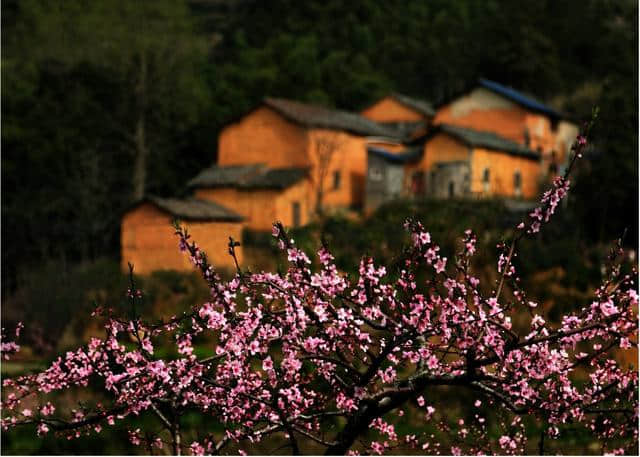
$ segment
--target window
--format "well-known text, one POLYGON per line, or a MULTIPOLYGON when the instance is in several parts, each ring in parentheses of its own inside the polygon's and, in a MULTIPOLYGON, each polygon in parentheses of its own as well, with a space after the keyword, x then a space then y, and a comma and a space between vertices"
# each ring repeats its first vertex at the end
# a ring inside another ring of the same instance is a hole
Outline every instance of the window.
POLYGON ((370 169, 369 176, 371 181, 382 181, 384 176, 383 177, 383 172, 381 168, 377 167, 374 167, 370 169))
POLYGON ((333 189, 336 190, 340 188, 341 182, 341 175, 339 170, 337 170, 333 172, 333 189))
POLYGON ((524 143, 526 147, 529 147, 531 141, 529 129, 526 126, 524 129, 524 143))
POLYGON ((448 192, 449 198, 453 198, 455 193, 455 186, 453 181, 450 181, 448 187, 448 192))
POLYGON ((489 168, 485 168, 483 172, 482 182, 483 184, 483 192, 485 193, 489 193, 490 189, 490 172, 489 168))
POLYGON ((517 170, 514 174, 514 194, 516 197, 520 197, 522 193, 522 184, 521 173, 517 170))
POLYGON ((292 205, 292 223, 293 227, 299 227, 301 224, 300 203, 298 202, 293 202, 292 205))

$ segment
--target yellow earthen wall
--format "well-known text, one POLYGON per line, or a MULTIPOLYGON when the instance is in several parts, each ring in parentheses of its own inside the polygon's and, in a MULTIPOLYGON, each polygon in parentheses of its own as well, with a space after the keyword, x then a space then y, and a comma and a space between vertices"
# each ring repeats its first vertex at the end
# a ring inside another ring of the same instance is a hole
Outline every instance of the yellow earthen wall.
POLYGON ((215 202, 245 217, 246 219, 244 224, 249 223, 251 212, 251 200, 246 198, 246 193, 239 192, 236 188, 230 187, 225 187, 223 188, 206 188, 196 189, 194 193, 194 198, 215 202))
POLYGON ((498 151, 476 148, 472 152, 471 171, 471 193, 488 196, 496 195, 500 196, 515 197, 514 174, 518 170, 521 175, 521 198, 532 199, 537 197, 540 172, 540 166, 538 161, 532 160, 498 151), (489 193, 485 195, 483 181, 483 174, 486 167, 490 169, 489 193))
MULTIPOLYGON (((311 204, 312 200, 311 195, 311 185, 309 180, 304 180, 277 194, 279 195, 276 198, 276 213, 277 217, 272 223, 277 219, 287 227, 293 227, 293 203, 297 201, 300 205, 300 224, 305 225, 309 223, 315 209, 311 204)), ((268 225, 267 230, 271 230, 271 224, 268 225)))
POLYGON ((216 188, 214 189, 197 189, 195 193, 196 198, 212 201, 222 205, 232 210, 245 217, 245 226, 253 230, 270 230, 272 223, 279 218, 276 209, 276 199, 279 193, 277 190, 258 190, 260 189, 247 190, 228 188, 216 188))
POLYGON ((321 160, 318 154, 318 141, 327 140, 337 143, 338 147, 331 156, 324 179, 323 191, 323 206, 328 209, 363 205, 365 178, 367 165, 366 138, 344 132, 322 129, 313 129, 308 132, 308 149, 312 167, 310 175, 312 180, 312 196, 311 207, 315 208, 318 185, 321 174, 321 160), (333 181, 334 171, 340 171, 341 180, 339 189, 333 189, 333 181))
POLYGON ((305 179, 285 190, 257 189, 239 189, 227 188, 199 189, 195 190, 195 197, 206 200, 215 202, 231 209, 246 218, 245 226, 253 230, 262 231, 270 231, 275 221, 280 221, 286 226, 293 226, 293 203, 297 201, 300 205, 300 225, 307 225, 314 209, 311 205, 312 196, 309 180, 305 179))
POLYGON ((272 168, 281 167, 308 166, 309 162, 306 155, 307 141, 305 129, 289 121, 267 106, 261 106, 244 117, 239 121, 224 128, 219 136, 218 147, 218 164, 222 166, 227 165, 250 164, 263 163, 272 168))
MULTIPOLYGON (((127 263, 131 262, 134 266, 134 271, 139 274, 148 274, 156 270, 171 269, 181 271, 194 271, 187 255, 178 249, 178 239, 171 224, 172 217, 155 206, 149 203, 145 203, 127 213, 121 221, 121 259, 123 271, 128 271, 127 263)), ((228 237, 232 236, 235 240, 241 240, 242 232, 242 224, 235 222, 215 222, 184 222, 192 238, 206 253, 211 264, 221 268, 234 268, 233 260, 228 254, 228 237)), ((237 251, 238 259, 242 262, 242 250, 240 247, 237 251)))
POLYGON ((359 113, 364 117, 377 122, 405 122, 420 121, 425 119, 424 115, 402 104, 393 98, 394 97, 387 96, 368 108, 359 113))
POLYGON ((571 122, 565 121, 560 121, 557 129, 555 149, 557 153, 557 162, 562 164, 567 162, 571 146, 579 132, 579 127, 571 122))
POLYGON ((549 118, 540 114, 528 113, 525 118, 525 122, 528 128, 530 136, 530 143, 529 148, 533 150, 542 152, 545 157, 550 155, 550 154, 554 149, 556 141, 556 136, 552 129, 551 122, 549 118))
POLYGON ((408 165, 407 169, 413 171, 417 170, 430 171, 433 164, 440 162, 462 161, 470 159, 470 148, 463 143, 453 138, 449 134, 437 133, 424 144, 424 151, 421 160, 416 163, 408 165))

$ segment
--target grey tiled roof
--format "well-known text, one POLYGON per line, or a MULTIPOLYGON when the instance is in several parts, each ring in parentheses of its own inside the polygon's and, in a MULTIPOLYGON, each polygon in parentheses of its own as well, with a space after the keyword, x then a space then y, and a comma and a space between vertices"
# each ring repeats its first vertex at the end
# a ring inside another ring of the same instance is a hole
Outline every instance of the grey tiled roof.
POLYGON ((427 127, 427 123, 424 121, 408 121, 404 122, 381 122, 381 124, 388 128, 396 131, 396 136, 405 140, 409 140, 413 138, 417 133, 423 133, 427 127))
POLYGON ((153 204, 177 218, 188 220, 217 221, 238 222, 245 220, 242 216, 225 207, 211 201, 207 201, 193 198, 182 199, 168 198, 163 198, 152 196, 148 196, 143 201, 147 201, 153 204))
POLYGON ((285 189, 305 178, 308 172, 307 168, 293 168, 279 168, 269 169, 264 172, 252 176, 239 184, 239 187, 251 189, 285 189))
POLYGON ((276 111, 286 118, 296 123, 309 127, 322 128, 347 131, 358 135, 396 137, 397 133, 393 129, 389 129, 382 125, 354 113, 284 99, 274 98, 265 98, 263 103, 276 111))
POLYGON ((231 187, 249 189, 285 189, 298 182, 307 175, 308 169, 299 167, 277 168, 267 168, 261 164, 254 165, 230 166, 215 166, 205 169, 188 183, 188 186, 198 188, 231 187))
POLYGON ((475 130, 468 128, 446 124, 439 124, 434 133, 440 131, 448 134, 460 140, 469 146, 482 147, 495 150, 502 151, 532 159, 539 159, 541 155, 537 152, 529 149, 515 142, 500 136, 495 133, 475 130))
POLYGON ((427 116, 435 116, 436 112, 432 105, 428 102, 423 100, 396 93, 391 94, 391 96, 404 105, 427 116))
POLYGON ((254 174, 259 173, 264 166, 263 164, 253 164, 249 165, 235 165, 222 167, 214 166, 203 170, 195 177, 186 184, 190 187, 225 187, 237 185, 242 181, 254 174))

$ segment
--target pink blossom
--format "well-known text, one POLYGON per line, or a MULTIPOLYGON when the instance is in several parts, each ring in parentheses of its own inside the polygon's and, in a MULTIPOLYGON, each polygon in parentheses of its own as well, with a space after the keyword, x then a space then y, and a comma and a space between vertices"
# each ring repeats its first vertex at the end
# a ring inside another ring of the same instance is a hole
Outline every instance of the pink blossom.
POLYGON ((200 456, 205 454, 205 450, 203 446, 196 441, 193 441, 189 447, 191 454, 191 455, 195 455, 200 456))
POLYGON ((48 416, 54 413, 55 411, 55 407, 49 402, 43 406, 40 410, 40 413, 44 416, 48 416))
POLYGON ((153 354, 153 346, 149 338, 144 338, 142 341, 142 348, 150 354, 153 354))
POLYGON ((40 423, 37 427, 37 434, 38 436, 42 436, 48 433, 49 431, 49 427, 44 423, 40 423))
POLYGON ((447 259, 445 256, 444 258, 440 258, 436 261, 435 265, 435 269, 437 273, 441 273, 445 271, 446 261, 447 263, 447 259))
POLYGON ((426 416, 428 420, 431 416, 432 417, 436 410, 435 409, 435 408, 430 405, 426 407, 427 416, 426 416))
POLYGON ((607 300, 606 302, 602 303, 600 303, 600 309, 603 314, 604 315, 608 317, 615 314, 619 312, 618 308, 617 308, 611 300, 607 300))

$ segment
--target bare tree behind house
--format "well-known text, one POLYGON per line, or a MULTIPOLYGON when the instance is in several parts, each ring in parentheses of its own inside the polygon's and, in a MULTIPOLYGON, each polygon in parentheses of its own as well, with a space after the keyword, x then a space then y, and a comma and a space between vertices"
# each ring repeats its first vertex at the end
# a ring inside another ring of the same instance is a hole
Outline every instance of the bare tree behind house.
MULTIPOLYGON (((338 134, 334 132, 335 133, 325 133, 318 136, 314 139, 317 164, 314 174, 314 179, 316 203, 316 213, 321 216, 324 212, 324 199, 327 191, 326 186, 326 180, 330 172, 334 156, 345 141, 338 134)), ((341 178, 338 174, 338 185, 341 178)))

